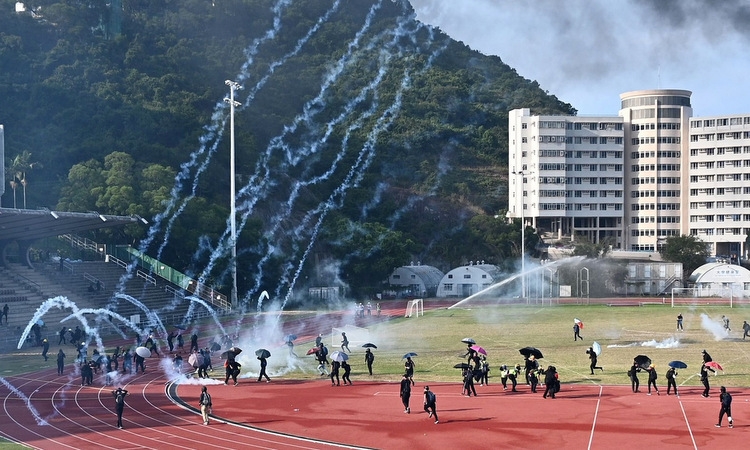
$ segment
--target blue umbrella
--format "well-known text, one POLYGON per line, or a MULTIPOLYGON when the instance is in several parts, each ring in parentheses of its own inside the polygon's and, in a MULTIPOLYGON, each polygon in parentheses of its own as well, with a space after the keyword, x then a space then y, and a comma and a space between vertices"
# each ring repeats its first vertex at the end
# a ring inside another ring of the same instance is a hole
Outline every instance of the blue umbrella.
POLYGON ((681 361, 672 361, 668 363, 668 366, 677 369, 685 369, 688 367, 687 364, 681 361))
POLYGON ((407 353, 401 358, 404 359, 418 356, 417 353, 411 352, 407 353))

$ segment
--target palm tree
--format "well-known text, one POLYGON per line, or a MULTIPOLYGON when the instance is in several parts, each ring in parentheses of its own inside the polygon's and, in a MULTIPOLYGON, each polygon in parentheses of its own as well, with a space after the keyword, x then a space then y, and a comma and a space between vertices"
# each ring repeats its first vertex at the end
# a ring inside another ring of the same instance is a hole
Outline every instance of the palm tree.
POLYGON ((23 208, 26 209, 26 189, 28 182, 26 176, 26 172, 38 167, 42 167, 41 163, 37 162, 30 162, 32 154, 26 150, 21 153, 12 160, 9 171, 13 174, 10 184, 14 193, 14 208, 16 208, 16 190, 19 184, 23 187, 23 208))

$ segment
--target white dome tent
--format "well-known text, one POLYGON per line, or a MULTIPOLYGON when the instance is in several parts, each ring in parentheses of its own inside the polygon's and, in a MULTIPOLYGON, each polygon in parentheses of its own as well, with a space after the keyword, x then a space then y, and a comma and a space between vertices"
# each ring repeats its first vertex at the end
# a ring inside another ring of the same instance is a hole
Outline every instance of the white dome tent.
POLYGON ((437 290, 437 297, 468 297, 489 287, 501 280, 501 272, 495 265, 487 264, 483 261, 475 263, 471 262, 467 265, 455 268, 448 272, 441 280, 437 290))

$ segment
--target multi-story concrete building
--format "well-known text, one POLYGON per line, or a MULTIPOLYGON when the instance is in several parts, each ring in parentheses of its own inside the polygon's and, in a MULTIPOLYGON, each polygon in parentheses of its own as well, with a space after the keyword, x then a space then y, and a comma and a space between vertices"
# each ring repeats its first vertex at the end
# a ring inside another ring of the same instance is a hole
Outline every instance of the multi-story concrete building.
POLYGON ((509 218, 522 218, 549 239, 584 237, 593 242, 602 242, 605 238, 614 248, 642 252, 658 252, 668 237, 689 234, 706 241, 712 255, 747 255, 746 240, 750 230, 750 214, 743 214, 742 207, 750 207, 750 187, 743 187, 750 179, 750 115, 692 118, 691 91, 662 89, 622 93, 620 115, 611 117, 531 116, 529 109, 512 110, 509 115, 509 218))

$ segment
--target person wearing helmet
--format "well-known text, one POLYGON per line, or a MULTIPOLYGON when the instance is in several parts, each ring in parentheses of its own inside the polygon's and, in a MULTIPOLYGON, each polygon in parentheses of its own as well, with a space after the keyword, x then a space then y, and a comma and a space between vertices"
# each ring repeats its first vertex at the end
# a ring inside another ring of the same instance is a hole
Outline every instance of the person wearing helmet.
POLYGON ((658 376, 654 364, 650 364, 648 368, 646 369, 648 373, 648 391, 647 395, 651 395, 651 387, 653 386, 654 390, 656 391, 657 395, 660 395, 659 391, 656 385, 656 381, 658 376))

